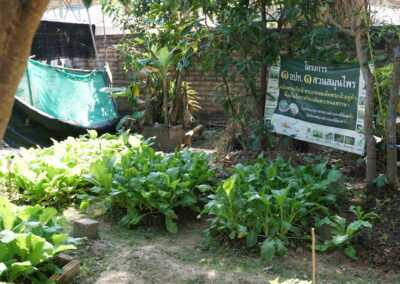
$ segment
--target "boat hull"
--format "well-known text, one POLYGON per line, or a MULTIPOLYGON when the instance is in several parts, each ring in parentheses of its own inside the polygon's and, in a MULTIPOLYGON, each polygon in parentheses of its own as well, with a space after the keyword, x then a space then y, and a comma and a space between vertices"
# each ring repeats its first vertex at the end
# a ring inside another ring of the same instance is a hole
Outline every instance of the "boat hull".
POLYGON ((69 136, 75 137, 84 134, 89 130, 95 130, 100 134, 108 132, 115 132, 115 126, 119 119, 115 119, 105 124, 90 128, 81 127, 53 117, 30 106, 23 102, 20 98, 16 97, 11 118, 4 139, 7 144, 12 147, 50 146, 53 140, 61 141, 69 136))

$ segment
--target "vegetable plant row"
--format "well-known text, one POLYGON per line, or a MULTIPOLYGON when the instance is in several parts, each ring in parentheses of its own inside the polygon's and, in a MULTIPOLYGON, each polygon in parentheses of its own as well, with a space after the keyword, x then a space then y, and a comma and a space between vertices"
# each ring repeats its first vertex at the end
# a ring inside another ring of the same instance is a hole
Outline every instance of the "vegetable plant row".
POLYGON ((137 136, 126 133, 115 135, 106 134, 100 137, 94 131, 79 138, 70 138, 62 142, 57 142, 50 148, 24 150, 14 157, 3 158, 0 162, 1 181, 8 188, 13 188, 21 201, 32 204, 39 204, 61 208, 73 204, 79 205, 81 209, 92 214, 118 213, 121 224, 129 226, 137 225, 150 215, 163 216, 167 231, 175 234, 178 229, 178 217, 177 209, 188 209, 196 211, 209 222, 207 232, 210 237, 223 236, 233 240, 242 240, 250 247, 259 248, 263 257, 268 260, 276 256, 285 254, 289 246, 308 238, 310 226, 331 226, 332 237, 321 242, 320 250, 324 251, 339 247, 350 257, 355 258, 356 254, 353 241, 364 228, 370 228, 374 214, 365 214, 360 208, 352 207, 352 211, 356 216, 354 221, 348 224, 343 218, 336 216, 337 208, 344 196, 341 184, 342 176, 339 170, 330 168, 325 161, 297 166, 281 158, 269 161, 262 157, 246 165, 238 164, 231 170, 227 179, 218 181, 215 168, 208 155, 184 150, 168 154, 157 152, 151 147, 151 143, 137 136))
POLYGON ((349 208, 356 216, 355 220, 346 227, 346 220, 335 214, 336 205, 343 203, 345 195, 341 183, 341 173, 335 169, 329 169, 326 161, 300 166, 294 166, 280 157, 270 163, 261 157, 255 163, 248 165, 236 165, 233 170, 232 176, 220 184, 215 193, 209 196, 210 200, 205 207, 203 214, 209 216, 209 225, 207 232, 209 236, 225 235, 232 239, 243 239, 248 247, 260 246, 261 256, 267 260, 272 260, 274 256, 280 256, 286 254, 289 245, 307 239, 312 226, 319 228, 323 225, 331 226, 332 239, 328 239, 317 249, 324 251, 342 246, 349 257, 356 258, 356 252, 352 244, 356 236, 365 228, 371 228, 371 220, 376 216, 370 213, 366 215, 358 206, 349 208))
POLYGON ((151 147, 149 141, 145 141, 141 137, 124 133, 120 135, 107 134, 97 138, 97 132, 89 132, 88 134, 77 139, 71 138, 61 142, 55 142, 52 147, 41 149, 26 149, 21 151, 18 156, 2 159, 2 179, 5 186, 9 188, 15 188, 23 201, 33 204, 43 204, 58 207, 68 206, 73 203, 80 204, 81 210, 90 210, 94 208, 104 208, 100 211, 121 211, 125 213, 120 222, 126 225, 134 225, 140 222, 143 217, 150 215, 163 215, 165 219, 165 224, 168 231, 177 232, 177 219, 176 208, 183 208, 199 211, 201 206, 215 181, 215 172, 209 161, 209 156, 203 153, 195 153, 185 150, 169 154, 157 152, 151 147))

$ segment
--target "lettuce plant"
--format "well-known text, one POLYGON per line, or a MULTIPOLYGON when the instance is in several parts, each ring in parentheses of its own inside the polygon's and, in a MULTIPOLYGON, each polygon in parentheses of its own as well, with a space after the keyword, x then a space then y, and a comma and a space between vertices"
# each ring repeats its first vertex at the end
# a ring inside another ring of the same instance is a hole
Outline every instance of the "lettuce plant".
POLYGON ((164 216, 167 229, 171 232, 177 232, 177 217, 175 208, 188 208, 199 211, 199 207, 215 177, 208 155, 185 150, 169 154, 158 153, 142 137, 125 133, 118 135, 107 134, 100 137, 93 131, 79 138, 70 138, 61 142, 56 142, 49 148, 24 150, 12 160, 9 169, 3 166, 3 180, 7 177, 11 177, 12 182, 22 196, 22 201, 33 204, 41 204, 62 207, 75 203, 80 203, 82 209, 90 209, 94 204, 99 205, 99 200, 104 204, 103 209, 121 209, 126 213, 120 222, 125 225, 136 225, 147 215, 160 214, 164 216))
MULTIPOLYGON (((22 196, 24 202, 60 207, 67 206, 74 202, 79 194, 85 193, 91 185, 85 178, 85 175, 89 174, 92 164, 105 157, 116 155, 127 148, 136 147, 142 143, 147 143, 140 137, 124 133, 118 136, 109 134, 98 137, 96 131, 91 131, 86 135, 76 138, 71 137, 61 142, 54 141, 54 145, 50 147, 41 149, 29 148, 31 149, 22 149, 10 162, 9 166, 4 166, 0 168, 2 173, 0 176, 5 184, 11 181, 13 187, 17 189, 22 196)), ((7 165, 8 161, 3 160, 0 165, 7 165)))
POLYGON ((11 203, 5 198, 0 198, 0 281, 5 281, 15 283, 24 283, 28 280, 33 283, 50 283, 48 277, 58 269, 51 259, 59 253, 67 250, 76 249, 73 244, 77 241, 67 236, 63 231, 57 212, 54 208, 44 208, 38 205, 34 206, 17 206, 11 203))

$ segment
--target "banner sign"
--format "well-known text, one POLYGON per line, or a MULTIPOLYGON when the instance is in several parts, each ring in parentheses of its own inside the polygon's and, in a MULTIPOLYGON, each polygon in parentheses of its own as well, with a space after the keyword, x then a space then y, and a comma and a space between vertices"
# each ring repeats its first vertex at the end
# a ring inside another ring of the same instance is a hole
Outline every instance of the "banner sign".
POLYGON ((359 66, 337 66, 317 65, 306 62, 282 58, 279 66, 273 66, 270 70, 268 86, 268 95, 265 108, 265 120, 272 128, 274 132, 292 137, 296 139, 331 147, 353 153, 364 155, 365 141, 363 132, 365 107, 365 85, 359 66))

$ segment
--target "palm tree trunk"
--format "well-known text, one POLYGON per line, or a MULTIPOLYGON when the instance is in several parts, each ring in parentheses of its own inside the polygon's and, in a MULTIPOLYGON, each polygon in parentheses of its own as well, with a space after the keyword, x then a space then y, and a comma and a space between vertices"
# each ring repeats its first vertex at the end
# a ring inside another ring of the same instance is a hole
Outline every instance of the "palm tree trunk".
POLYGON ((23 74, 30 53, 32 41, 41 19, 42 15, 46 8, 49 0, 0 0, 0 94, 0 140, 3 138, 6 130, 11 113, 15 95, 19 82, 23 74))

